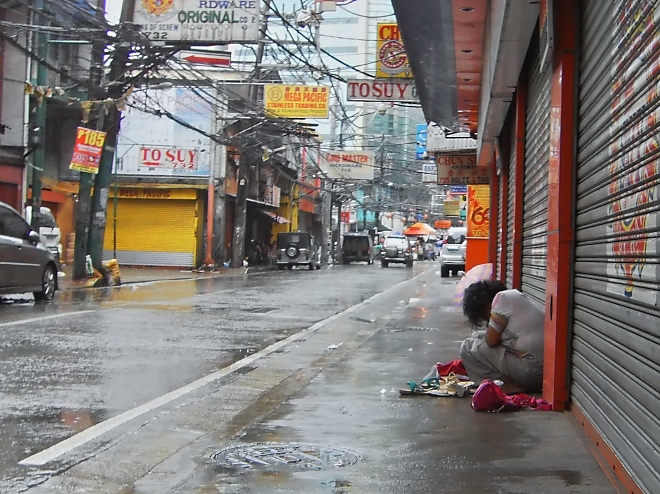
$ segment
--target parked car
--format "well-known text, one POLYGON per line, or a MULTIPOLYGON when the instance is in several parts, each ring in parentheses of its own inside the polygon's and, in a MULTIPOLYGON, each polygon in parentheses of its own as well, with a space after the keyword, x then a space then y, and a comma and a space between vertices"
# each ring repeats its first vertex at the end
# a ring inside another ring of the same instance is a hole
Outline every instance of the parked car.
POLYGON ((301 265, 308 266, 310 270, 316 269, 320 269, 320 251, 312 234, 308 232, 286 232, 277 234, 277 266, 280 271, 286 268, 291 269, 297 265, 301 265))
POLYGON ((414 246, 406 236, 400 235, 389 235, 384 242, 381 254, 381 263, 382 267, 388 267, 389 263, 403 263, 409 268, 413 267, 414 246))
MULTIPOLYGON (((48 207, 41 206, 40 210, 41 212, 39 233, 40 241, 54 254, 59 267, 62 257, 61 232, 51 211, 48 207)), ((26 206, 25 211, 25 218, 28 223, 32 223, 32 206, 26 206)))
POLYGON ((342 262, 345 264, 355 261, 363 261, 369 264, 373 263, 374 252, 373 241, 370 235, 365 232, 349 232, 344 235, 342 249, 342 262))
POLYGON ((440 256, 441 268, 441 277, 448 277, 451 271, 455 276, 460 271, 465 271, 465 259, 464 255, 465 251, 460 249, 462 244, 466 239, 467 231, 466 227, 453 227, 448 229, 442 247, 440 256))
POLYGON ((55 255, 41 243, 39 234, 31 229, 30 225, 24 220, 18 212, 5 203, 0 202, 0 294, 5 294, 33 292, 36 300, 47 301, 52 299, 58 287, 57 266, 55 255))

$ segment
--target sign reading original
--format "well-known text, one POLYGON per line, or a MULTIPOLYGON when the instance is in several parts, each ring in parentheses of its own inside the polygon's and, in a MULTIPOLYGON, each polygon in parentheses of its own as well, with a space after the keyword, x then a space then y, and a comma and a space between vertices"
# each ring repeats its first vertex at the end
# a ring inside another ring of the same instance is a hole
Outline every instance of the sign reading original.
POLYGON ((387 79, 375 79, 373 80, 347 80, 347 100, 352 101, 419 101, 418 93, 412 80, 408 81, 405 80, 395 81, 387 79))
POLYGON ((490 170, 485 167, 477 167, 476 153, 467 153, 463 154, 451 153, 436 153, 435 157, 437 166, 438 178, 437 183, 441 185, 458 185, 481 184, 490 184, 490 170))

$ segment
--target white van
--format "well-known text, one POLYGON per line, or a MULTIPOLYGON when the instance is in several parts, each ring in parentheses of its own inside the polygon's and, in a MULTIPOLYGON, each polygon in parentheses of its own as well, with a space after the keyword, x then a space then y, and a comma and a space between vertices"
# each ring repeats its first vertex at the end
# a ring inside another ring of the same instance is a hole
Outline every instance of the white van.
POLYGON ((467 227, 450 227, 445 236, 440 255, 441 271, 441 277, 449 277, 450 271, 457 276, 459 271, 465 271, 465 250, 460 247, 466 239, 467 231, 467 227))
MULTIPOLYGON (((59 266, 62 255, 61 234, 60 230, 50 209, 47 207, 42 206, 40 209, 41 213, 39 235, 41 243, 49 249, 54 255, 59 266)), ((32 217, 32 206, 26 206, 25 211, 25 220, 29 223, 31 223, 32 217)))

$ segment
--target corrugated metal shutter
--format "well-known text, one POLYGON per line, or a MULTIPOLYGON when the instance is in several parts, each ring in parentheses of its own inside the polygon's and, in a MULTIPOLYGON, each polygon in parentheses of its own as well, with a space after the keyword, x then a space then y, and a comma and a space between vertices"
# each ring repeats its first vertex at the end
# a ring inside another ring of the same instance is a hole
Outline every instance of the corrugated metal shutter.
POLYGON ((497 224, 498 222, 497 234, 496 265, 495 278, 500 280, 501 264, 501 258, 500 254, 502 249, 502 242, 503 236, 506 238, 504 229, 506 225, 503 225, 503 200, 505 183, 504 185, 504 175, 503 172, 498 175, 498 208, 497 215, 498 213, 497 224))
MULTIPOLYGON (((192 200, 126 199, 119 199, 117 211, 117 258, 120 264, 150 266, 163 266, 194 267, 197 245, 197 224, 196 201, 192 200)), ((113 208, 110 204, 104 244, 104 258, 110 258, 113 253, 114 223, 113 208)))
POLYGON ((549 138, 550 80, 551 72, 548 68, 540 74, 540 57, 537 49, 530 70, 530 80, 526 105, 526 124, 524 180, 523 217, 522 290, 538 303, 544 306, 545 292, 547 243, 548 166, 549 160, 549 138))
POLYGON ((511 138, 510 155, 508 173, 508 181, 507 185, 508 189, 507 220, 507 239, 506 248, 507 252, 506 271, 506 286, 513 289, 513 261, 514 239, 514 210, 515 202, 516 172, 516 160, 517 152, 516 131, 513 127, 511 134, 511 138))
POLYGON ((660 96, 658 89, 660 62, 660 34, 656 14, 660 1, 617 2, 615 8, 604 8, 600 0, 586 0, 582 2, 579 84, 575 276, 571 399, 585 414, 642 489, 649 493, 660 493, 660 421, 658 411, 660 400, 660 313, 658 308, 660 227, 660 144, 658 137, 660 126, 660 96))

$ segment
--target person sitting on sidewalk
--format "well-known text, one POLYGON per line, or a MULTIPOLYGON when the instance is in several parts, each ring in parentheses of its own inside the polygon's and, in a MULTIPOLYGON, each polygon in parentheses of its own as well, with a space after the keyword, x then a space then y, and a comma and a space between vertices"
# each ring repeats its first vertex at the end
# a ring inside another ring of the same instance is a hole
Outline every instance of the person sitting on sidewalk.
POLYGON ((508 394, 541 391, 543 378, 544 313, 523 293, 517 290, 508 290, 502 282, 488 280, 471 284, 464 292, 463 303, 463 312, 477 329, 486 326, 486 330, 476 331, 473 335, 461 343, 460 356, 470 379, 478 383, 485 379, 500 380, 504 383, 502 390, 508 394))

